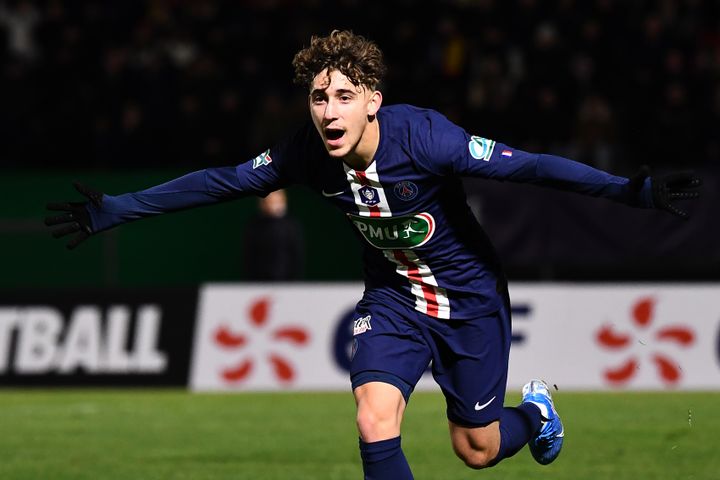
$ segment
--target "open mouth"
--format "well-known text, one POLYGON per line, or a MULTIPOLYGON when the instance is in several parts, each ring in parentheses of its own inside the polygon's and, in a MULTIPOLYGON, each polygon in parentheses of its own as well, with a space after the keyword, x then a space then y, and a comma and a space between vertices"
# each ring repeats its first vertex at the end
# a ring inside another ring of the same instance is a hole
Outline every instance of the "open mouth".
POLYGON ((330 141, 334 141, 339 139, 343 136, 345 132, 343 130, 339 129, 328 128, 326 129, 325 130, 325 134, 326 138, 330 141))

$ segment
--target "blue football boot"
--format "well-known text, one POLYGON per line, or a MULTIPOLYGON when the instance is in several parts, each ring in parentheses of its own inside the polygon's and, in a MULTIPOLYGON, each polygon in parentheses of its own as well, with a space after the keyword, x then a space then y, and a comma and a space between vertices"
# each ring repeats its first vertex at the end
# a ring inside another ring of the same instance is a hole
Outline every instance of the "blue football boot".
POLYGON ((540 380, 532 380, 522 388, 522 403, 530 402, 538 406, 543 417, 543 422, 541 426, 528 443, 529 448, 534 459, 542 465, 546 465, 554 461, 559 455, 563 444, 564 436, 564 429, 559 416, 556 410, 547 384, 540 380))

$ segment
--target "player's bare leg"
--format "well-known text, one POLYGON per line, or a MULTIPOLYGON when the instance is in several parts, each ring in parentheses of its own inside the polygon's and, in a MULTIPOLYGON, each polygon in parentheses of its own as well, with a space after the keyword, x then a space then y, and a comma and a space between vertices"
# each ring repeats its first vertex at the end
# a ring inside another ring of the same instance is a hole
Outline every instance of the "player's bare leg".
POLYGON ((405 407, 405 401, 399 389, 387 383, 379 382, 369 382, 358 387, 354 390, 354 394, 357 406, 357 424, 359 433, 362 440, 369 443, 396 437, 400 435, 401 422, 405 407))
POLYGON ((484 427, 464 427, 449 421, 450 435, 453 448, 456 454, 465 464, 471 468, 478 469, 492 465, 493 460, 497 457, 500 447, 501 435, 500 437, 499 421, 495 421, 484 427))
POLYGON ((354 388, 354 394, 357 406, 357 424, 360 437, 360 448, 365 480, 411 480, 413 477, 401 448, 400 433, 402 419, 406 404, 402 394, 398 388, 387 383, 379 382, 369 382, 354 388))

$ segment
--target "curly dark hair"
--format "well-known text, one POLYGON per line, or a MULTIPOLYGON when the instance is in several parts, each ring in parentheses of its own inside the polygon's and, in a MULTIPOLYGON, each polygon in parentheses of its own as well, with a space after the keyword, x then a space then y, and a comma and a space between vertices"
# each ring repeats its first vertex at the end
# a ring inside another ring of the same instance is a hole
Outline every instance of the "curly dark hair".
POLYGON ((309 48, 305 48, 297 53, 294 58, 292 64, 295 70, 294 83, 310 88, 316 75, 326 69, 330 71, 337 70, 347 77, 350 82, 356 86, 363 86, 371 90, 375 90, 386 72, 382 52, 376 44, 359 35, 355 35, 352 31, 333 30, 327 37, 312 36, 309 48))

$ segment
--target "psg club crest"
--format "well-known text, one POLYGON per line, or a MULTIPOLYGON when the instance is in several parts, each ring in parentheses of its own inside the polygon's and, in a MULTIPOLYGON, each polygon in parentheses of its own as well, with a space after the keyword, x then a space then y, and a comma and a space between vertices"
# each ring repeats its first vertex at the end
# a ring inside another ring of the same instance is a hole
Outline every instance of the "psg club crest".
POLYGON ((368 186, 363 186, 358 190, 360 197, 361 201, 368 206, 372 206, 377 205, 380 201, 378 192, 375 188, 368 186))
POLYGON ((406 201, 410 201, 414 199, 417 195, 419 190, 416 184, 412 182, 408 181, 402 181, 397 183, 396 183, 393 190, 396 197, 401 200, 406 201))

